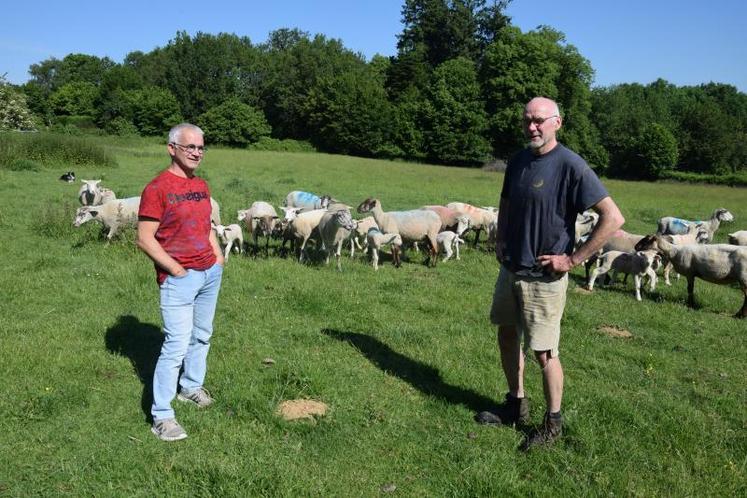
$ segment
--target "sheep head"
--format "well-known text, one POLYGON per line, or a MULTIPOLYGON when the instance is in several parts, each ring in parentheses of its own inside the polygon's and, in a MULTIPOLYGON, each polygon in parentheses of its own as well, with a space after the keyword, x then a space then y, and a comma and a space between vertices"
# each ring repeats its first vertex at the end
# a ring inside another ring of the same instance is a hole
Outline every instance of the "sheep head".
POLYGON ((357 211, 359 213, 365 213, 369 212, 373 209, 378 205, 380 205, 378 200, 374 198, 369 198, 365 200, 358 206, 357 211))

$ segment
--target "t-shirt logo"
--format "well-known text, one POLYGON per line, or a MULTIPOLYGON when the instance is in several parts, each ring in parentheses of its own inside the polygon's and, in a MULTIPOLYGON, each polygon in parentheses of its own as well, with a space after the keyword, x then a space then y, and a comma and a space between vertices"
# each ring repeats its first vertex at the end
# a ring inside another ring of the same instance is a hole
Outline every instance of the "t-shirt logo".
POLYGON ((200 192, 195 191, 191 192, 188 192, 184 194, 180 194, 168 193, 167 196, 169 204, 174 204, 185 201, 193 201, 198 202, 204 199, 208 198, 208 193, 204 191, 200 192))
POLYGON ((532 184, 532 187, 536 189, 540 189, 544 184, 544 181, 541 177, 540 179, 534 180, 532 184))

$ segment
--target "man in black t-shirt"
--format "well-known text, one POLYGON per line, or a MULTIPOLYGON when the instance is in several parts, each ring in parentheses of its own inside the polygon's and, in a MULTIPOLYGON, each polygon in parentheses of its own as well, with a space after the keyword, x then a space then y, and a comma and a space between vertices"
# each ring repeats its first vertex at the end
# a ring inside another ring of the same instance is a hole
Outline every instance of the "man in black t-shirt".
POLYGON ((562 432, 561 404, 563 389, 563 373, 559 357, 560 322, 564 310, 569 271, 601 248, 611 234, 622 226, 624 219, 618 208, 596 175, 582 158, 559 143, 555 134, 561 128, 562 120, 557 104, 549 99, 537 96, 525 106, 523 126, 529 146, 520 152, 508 163, 500 199, 496 256, 501 265, 491 308, 491 321, 498 326, 498 339, 503 369, 509 389, 504 403, 494 410, 481 412, 475 417, 479 423, 508 425, 529 422, 529 408, 523 386, 524 355, 521 348, 522 336, 525 350, 532 350, 542 369, 546 411, 542 426, 528 437, 522 448, 552 443, 562 432), (587 241, 574 252, 574 234, 576 215, 587 209, 593 209, 600 215, 599 222, 587 241))

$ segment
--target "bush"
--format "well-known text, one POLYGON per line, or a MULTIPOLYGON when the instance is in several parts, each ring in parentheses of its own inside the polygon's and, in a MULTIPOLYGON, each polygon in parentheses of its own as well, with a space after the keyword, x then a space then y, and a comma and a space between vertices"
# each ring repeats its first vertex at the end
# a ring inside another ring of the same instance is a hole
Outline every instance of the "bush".
POLYGON ((123 117, 117 117, 107 123, 105 130, 109 134, 126 137, 138 135, 138 129, 131 121, 123 117))
POLYGON ((252 150, 286 152, 316 152, 315 147, 309 142, 290 139, 282 139, 282 140, 269 137, 261 137, 257 142, 249 145, 248 149, 252 150))
POLYGON ((271 132, 271 128, 262 112, 236 99, 230 99, 222 104, 207 111, 197 119, 197 123, 205 133, 205 138, 208 143, 242 147, 257 142, 263 137, 268 137, 271 132))
POLYGON ((32 163, 36 163, 46 166, 59 166, 60 163, 70 165, 92 165, 110 167, 116 166, 116 161, 112 154, 89 138, 84 138, 51 133, 25 133, 7 132, 0 134, 0 168, 7 169, 33 169, 32 163))
POLYGON ((747 169, 736 173, 723 175, 705 174, 688 172, 674 171, 670 171, 663 172, 662 179, 667 179, 690 183, 702 183, 740 187, 747 187, 747 169))

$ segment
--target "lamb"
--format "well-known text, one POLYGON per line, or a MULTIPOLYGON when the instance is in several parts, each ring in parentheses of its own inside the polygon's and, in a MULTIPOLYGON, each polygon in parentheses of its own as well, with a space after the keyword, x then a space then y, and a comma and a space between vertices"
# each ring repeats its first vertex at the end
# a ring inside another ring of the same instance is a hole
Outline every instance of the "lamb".
POLYGON ((337 270, 341 272, 341 251, 343 242, 349 238, 356 226, 348 209, 337 209, 339 210, 328 211, 321 217, 318 228, 326 254, 326 264, 329 264, 329 254, 334 249, 336 258, 337 270))
POLYGON ((100 205, 106 202, 117 199, 115 193, 107 188, 99 186, 101 180, 88 180, 82 179, 81 182, 83 183, 78 192, 78 198, 81 205, 88 206, 100 205))
POLYGON ((722 221, 728 222, 733 221, 734 217, 729 211, 724 208, 717 208, 712 214, 710 219, 706 221, 693 221, 681 219, 673 217, 664 217, 658 220, 658 227, 657 232, 664 235, 679 235, 687 233, 689 226, 693 224, 701 226, 708 232, 708 244, 712 241, 715 233, 718 229, 722 221))
POLYGON ((742 306, 735 316, 737 318, 747 318, 747 247, 725 244, 701 244, 677 245, 671 243, 665 236, 658 233, 646 237, 639 243, 640 247, 646 246, 657 250, 671 262, 677 272, 685 276, 688 281, 688 306, 694 307, 694 282, 696 277, 712 283, 721 284, 739 283, 744 296, 744 301, 742 306))
POLYGON ((324 195, 320 197, 312 193, 301 191, 293 191, 286 195, 283 205, 286 207, 294 207, 301 208, 302 212, 304 212, 319 209, 326 209, 331 201, 331 197, 327 195, 324 195))
MULTIPOLYGON (((592 255, 584 264, 587 281, 590 276, 590 268, 596 261, 599 255, 611 251, 617 251, 625 253, 631 253, 636 251, 636 244, 645 237, 644 236, 627 232, 621 229, 619 229, 612 234, 604 245, 596 255, 592 255)), ((583 243, 588 235, 580 237, 577 243, 583 243)), ((668 273, 666 276, 666 284, 669 285, 668 273)), ((578 229, 578 217, 576 224, 578 229)))
POLYGON ((371 227, 367 233, 367 243, 371 256, 372 263, 374 270, 378 270, 379 252, 382 247, 386 245, 390 245, 392 249, 392 260, 395 267, 399 268, 401 264, 400 256, 402 244, 402 237, 396 233, 384 233, 377 227, 371 227))
POLYGON ((241 227, 237 224, 233 224, 226 226, 213 224, 212 227, 216 234, 221 244, 225 246, 224 257, 227 260, 229 256, 231 249, 238 249, 238 253, 243 253, 243 235, 241 227))
POLYGON ((73 225, 78 228, 83 224, 91 220, 100 221, 109 231, 106 238, 109 242, 117 232, 120 226, 125 225, 136 225, 138 216, 140 197, 133 197, 122 199, 116 199, 97 206, 85 206, 78 208, 73 225))
POLYGON ((325 209, 318 209, 301 213, 290 223, 289 230, 290 234, 296 242, 297 251, 299 252, 299 262, 303 262, 306 255, 305 250, 306 243, 310 238, 317 228, 322 217, 328 211, 325 209), (300 247, 298 244, 300 240, 300 247))
POLYGON ((276 223, 279 218, 273 206, 266 202, 262 201, 256 201, 246 210, 238 210, 238 221, 244 221, 248 231, 252 236, 255 253, 258 251, 258 238, 263 235, 266 241, 265 256, 269 251, 269 241, 270 237, 273 233, 276 223))
POLYGON ((370 228, 379 228, 373 216, 369 216, 357 221, 355 230, 350 234, 350 254, 351 258, 354 257, 355 247, 357 246, 359 250, 363 250, 368 246, 367 235, 370 228), (362 240, 363 245, 360 244, 362 240))
POLYGON ((636 300, 641 301, 640 289, 641 287, 642 277, 647 275, 649 278, 650 292, 655 290, 657 278, 655 270, 657 262, 657 258, 661 259, 657 252, 652 250, 628 253, 614 250, 603 253, 598 259, 599 264, 592 272, 588 280, 588 290, 592 291, 596 278, 612 270, 612 281, 615 280, 617 272, 621 272, 634 275, 634 283, 636 300))
POLYGON ((747 231, 743 230, 739 231, 729 234, 729 243, 733 245, 747 246, 747 231))
POLYGON ((372 213, 382 233, 398 233, 404 241, 416 242, 427 238, 430 245, 428 258, 425 262, 435 266, 437 261, 437 243, 436 238, 441 226, 441 219, 434 211, 420 209, 407 211, 400 211, 384 212, 381 205, 380 201, 374 198, 368 198, 358 206, 358 213, 372 213))
POLYGON ((462 214, 469 216, 471 223, 471 229, 475 231, 474 247, 475 245, 475 248, 479 240, 480 233, 484 228, 489 234, 489 227, 492 222, 497 222, 498 211, 496 210, 480 208, 461 202, 453 202, 446 205, 446 207, 454 210, 462 214))
POLYGON ((439 246, 446 254, 446 255, 442 261, 445 262, 451 258, 454 253, 456 254, 456 260, 460 260, 459 245, 466 242, 460 238, 458 234, 452 231, 441 231, 437 237, 437 242, 439 246))

